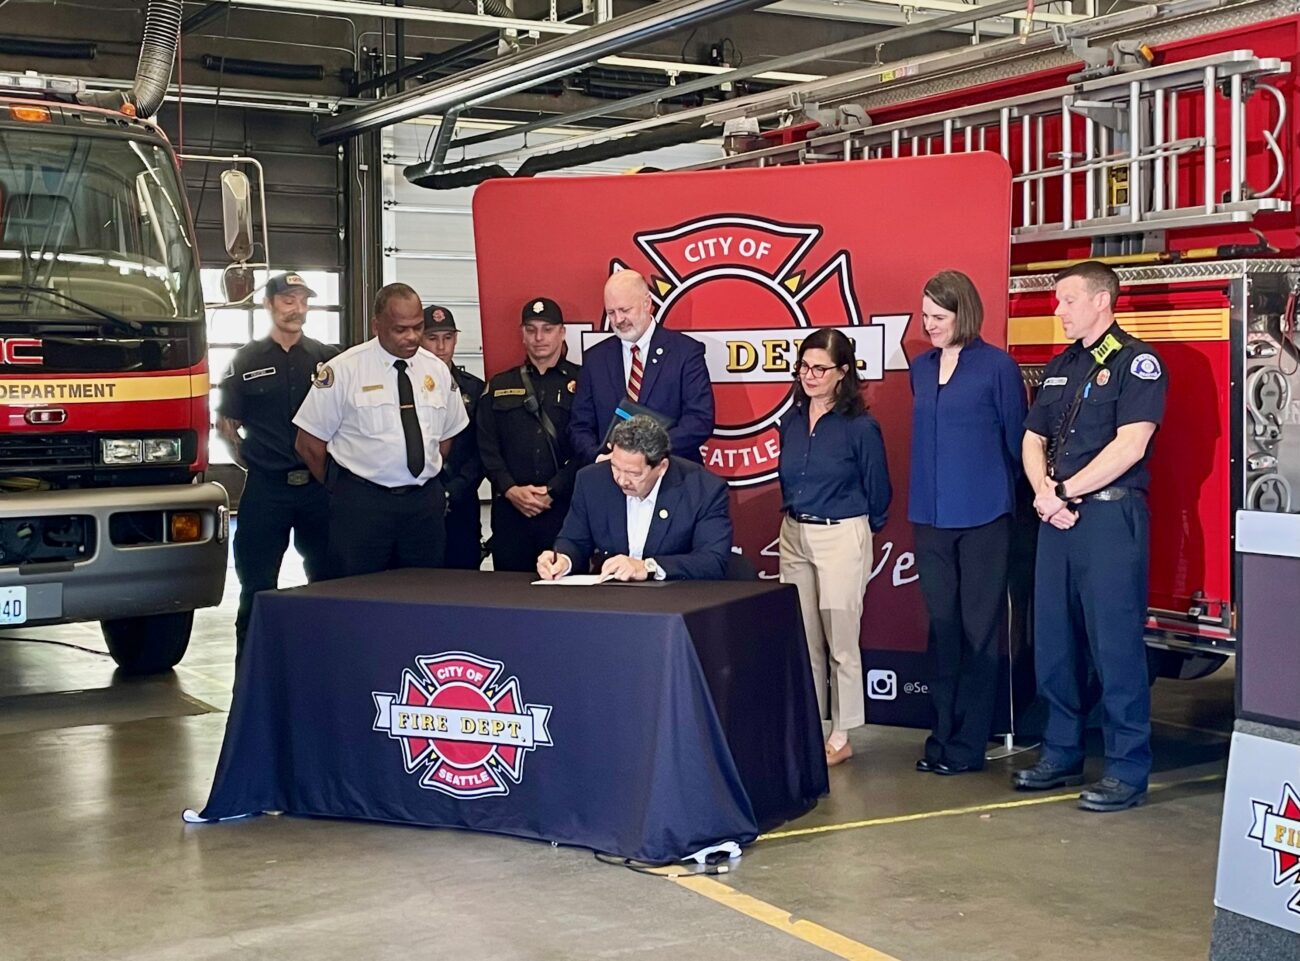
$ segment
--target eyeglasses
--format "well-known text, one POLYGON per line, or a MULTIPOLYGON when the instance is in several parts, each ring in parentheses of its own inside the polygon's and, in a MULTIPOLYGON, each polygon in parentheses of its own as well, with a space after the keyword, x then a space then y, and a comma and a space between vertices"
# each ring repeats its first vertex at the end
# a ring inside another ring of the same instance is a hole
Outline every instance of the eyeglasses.
POLYGON ((809 364, 805 362, 799 362, 796 366, 794 370, 796 376, 802 376, 806 374, 815 379, 820 379, 825 376, 829 372, 837 368, 833 366, 809 364))

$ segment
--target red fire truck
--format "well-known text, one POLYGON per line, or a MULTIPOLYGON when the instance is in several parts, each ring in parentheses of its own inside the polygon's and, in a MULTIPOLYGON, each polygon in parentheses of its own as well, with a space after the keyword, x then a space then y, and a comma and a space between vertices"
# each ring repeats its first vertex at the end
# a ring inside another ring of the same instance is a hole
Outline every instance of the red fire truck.
MULTIPOLYGON (((1235 651, 1236 574, 1232 562, 1233 518, 1238 509, 1300 512, 1300 337, 1295 324, 1300 271, 1294 154, 1300 19, 1284 4, 1263 0, 1230 3, 1189 1, 1143 7, 1062 29, 864 70, 852 84, 838 77, 787 95, 786 117, 815 114, 819 122, 789 123, 746 142, 727 159, 693 168, 872 160, 980 150, 999 151, 1012 170, 1013 198, 1009 342, 1032 390, 1047 360, 1066 344, 1053 312, 1053 271, 1079 260, 1098 257, 1116 266, 1124 286, 1117 313, 1123 327, 1155 344, 1170 374, 1169 408, 1158 437, 1151 492, 1152 554, 1148 641, 1157 674, 1189 678, 1210 673, 1235 651)), ((741 99, 731 115, 772 117, 741 99)))
POLYGON ((110 653, 125 672, 144 673, 168 669, 180 660, 188 644, 194 609, 219 603, 227 567, 228 499, 221 485, 204 481, 209 427, 205 316, 194 233, 173 150, 157 125, 125 111, 83 105, 73 91, 24 75, 0 79, 0 494, 0 625, 10 627, 99 620, 110 653))

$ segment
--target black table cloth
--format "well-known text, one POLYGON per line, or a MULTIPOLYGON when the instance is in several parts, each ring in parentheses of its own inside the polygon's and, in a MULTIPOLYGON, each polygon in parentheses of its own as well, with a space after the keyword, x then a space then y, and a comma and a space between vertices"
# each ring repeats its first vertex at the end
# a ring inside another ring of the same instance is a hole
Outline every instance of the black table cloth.
POLYGON ((404 570, 326 582, 257 596, 213 788, 202 818, 217 819, 270 810, 475 829, 571 844, 648 861, 671 861, 724 839, 748 843, 760 832, 808 811, 828 788, 821 734, 794 587, 756 582, 687 582, 581 587, 532 586, 527 575, 437 570, 404 570))

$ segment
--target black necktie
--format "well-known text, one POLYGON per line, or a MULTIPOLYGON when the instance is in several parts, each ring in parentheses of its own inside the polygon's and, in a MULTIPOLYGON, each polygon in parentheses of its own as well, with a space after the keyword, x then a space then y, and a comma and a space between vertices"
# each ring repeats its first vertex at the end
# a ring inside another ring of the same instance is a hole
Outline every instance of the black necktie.
POLYGON ((408 469, 413 477, 417 477, 423 472, 425 465, 424 443, 416 409, 412 384, 405 372, 408 366, 407 361, 398 359, 393 363, 397 373, 397 382, 400 416, 405 440, 408 469))

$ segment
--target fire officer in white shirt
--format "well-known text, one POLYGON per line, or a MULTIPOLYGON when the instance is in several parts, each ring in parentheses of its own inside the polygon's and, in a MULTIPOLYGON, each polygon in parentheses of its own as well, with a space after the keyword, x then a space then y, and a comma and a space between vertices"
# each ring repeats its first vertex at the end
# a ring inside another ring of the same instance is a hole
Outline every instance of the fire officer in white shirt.
POLYGON ((445 493, 438 476, 453 437, 468 426, 469 419, 446 365, 421 345, 425 314, 419 297, 411 287, 396 282, 383 287, 376 296, 372 326, 374 338, 348 350, 318 370, 313 387, 293 420, 299 429, 295 447, 308 467, 330 492, 329 542, 332 570, 340 577, 406 567, 441 567, 445 561, 445 493))

